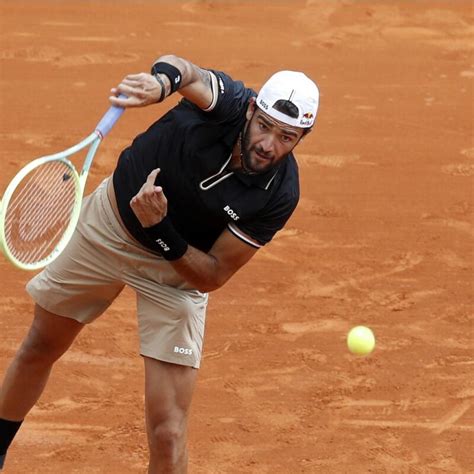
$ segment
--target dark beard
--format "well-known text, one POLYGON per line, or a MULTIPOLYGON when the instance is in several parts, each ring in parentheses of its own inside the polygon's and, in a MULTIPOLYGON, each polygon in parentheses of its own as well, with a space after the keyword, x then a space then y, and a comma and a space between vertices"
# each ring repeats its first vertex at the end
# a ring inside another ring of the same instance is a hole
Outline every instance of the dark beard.
MULTIPOLYGON (((249 133, 250 127, 249 124, 239 136, 240 144, 240 154, 241 170, 240 170, 243 174, 250 175, 264 174, 272 168, 272 166, 266 168, 261 170, 257 171, 252 167, 251 160, 251 152, 254 151, 259 154, 264 156, 267 154, 260 148, 250 147, 250 138, 249 133)), ((248 122, 250 123, 252 119, 248 122)))

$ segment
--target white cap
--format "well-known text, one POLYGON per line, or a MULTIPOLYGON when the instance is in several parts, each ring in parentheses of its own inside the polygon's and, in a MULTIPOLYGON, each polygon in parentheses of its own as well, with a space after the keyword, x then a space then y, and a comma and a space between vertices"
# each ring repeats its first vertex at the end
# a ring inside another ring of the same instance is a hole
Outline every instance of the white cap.
POLYGON ((256 102, 257 106, 267 114, 279 121, 292 126, 304 128, 309 128, 313 126, 317 113, 319 102, 319 91, 317 85, 304 74, 300 72, 290 71, 279 71, 270 77, 260 90, 256 102), (274 108, 278 101, 288 101, 296 106, 298 116, 294 118, 274 108))

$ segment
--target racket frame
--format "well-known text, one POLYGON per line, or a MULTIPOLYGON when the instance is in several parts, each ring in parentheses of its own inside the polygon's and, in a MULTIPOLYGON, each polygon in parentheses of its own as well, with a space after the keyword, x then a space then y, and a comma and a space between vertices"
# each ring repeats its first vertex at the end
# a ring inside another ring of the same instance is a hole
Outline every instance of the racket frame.
POLYGON ((20 269, 33 271, 42 268, 57 258, 67 245, 74 231, 78 221, 82 205, 82 199, 89 170, 95 154, 102 139, 102 134, 96 130, 79 143, 63 151, 51 155, 47 155, 36 159, 24 166, 15 176, 6 188, 2 201, 2 211, 0 214, 0 244, 5 255, 12 264, 20 269), (7 244, 5 232, 5 211, 17 187, 26 176, 40 166, 53 161, 58 161, 63 163, 72 171, 72 176, 76 183, 76 193, 74 204, 69 223, 55 247, 49 255, 38 261, 29 263, 21 261, 12 253, 7 244), (81 172, 78 173, 72 162, 67 158, 88 147, 89 147, 81 172))
MULTIPOLYGON (((82 199, 87 178, 94 156, 101 142, 124 112, 124 107, 112 105, 107 111, 89 136, 77 144, 61 152, 35 159, 21 169, 8 185, 0 204, 1 208, 0 215, 0 249, 8 259, 17 267, 24 270, 37 270, 52 262, 64 249, 72 236, 78 221, 82 205, 82 199), (48 256, 36 262, 26 263, 16 258, 8 247, 5 234, 5 211, 15 190, 22 179, 38 167, 52 161, 60 161, 70 168, 77 183, 75 202, 69 223, 55 248, 48 256), (89 147, 81 172, 77 174, 77 171, 68 157, 88 147, 89 147)), ((126 95, 120 94, 119 98, 126 99, 126 95)))

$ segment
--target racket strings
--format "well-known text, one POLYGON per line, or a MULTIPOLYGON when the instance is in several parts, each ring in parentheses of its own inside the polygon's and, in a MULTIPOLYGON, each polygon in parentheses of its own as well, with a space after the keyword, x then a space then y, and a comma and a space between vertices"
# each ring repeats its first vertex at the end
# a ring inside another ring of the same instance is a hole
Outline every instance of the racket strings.
POLYGON ((73 170, 66 163, 59 161, 53 161, 43 164, 24 177, 17 187, 11 198, 5 214, 5 237, 8 248, 17 259, 25 263, 36 262, 48 256, 57 245, 69 224, 74 209, 78 184, 73 170))
MULTIPOLYGON (((31 241, 38 237, 40 229, 43 229, 43 222, 49 222, 51 215, 51 206, 56 205, 60 199, 60 194, 51 197, 51 201, 48 201, 45 214, 41 216, 41 213, 44 212, 44 202, 40 202, 35 199, 31 199, 31 191, 33 188, 31 185, 33 180, 30 180, 30 187, 24 186, 19 193, 14 203, 10 202, 11 215, 18 216, 17 210, 22 209, 21 215, 28 215, 31 217, 28 221, 24 219, 19 223, 21 236, 26 241, 31 241), (42 216, 44 220, 35 219, 42 216)), ((48 180, 51 176, 45 176, 48 171, 48 167, 44 166, 39 168, 38 172, 34 178, 34 182, 42 182, 49 185, 48 180)))

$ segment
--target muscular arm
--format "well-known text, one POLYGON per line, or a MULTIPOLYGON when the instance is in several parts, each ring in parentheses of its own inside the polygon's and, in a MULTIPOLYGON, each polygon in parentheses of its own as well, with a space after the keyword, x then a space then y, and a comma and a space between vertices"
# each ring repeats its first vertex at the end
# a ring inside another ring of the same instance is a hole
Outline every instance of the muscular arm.
MULTIPOLYGON (((167 55, 159 58, 154 62, 166 62, 174 66, 179 69, 182 75, 181 87, 178 91, 181 95, 189 100, 199 107, 205 109, 209 107, 212 101, 213 97, 211 78, 209 71, 203 69, 182 58, 171 55, 167 55)), ((161 75, 165 80, 166 87, 170 86, 166 76, 161 75)), ((169 90, 166 90, 167 94, 169 94, 169 90)))
MULTIPOLYGON (((213 100, 212 77, 208 71, 201 68, 182 58, 172 55, 165 55, 158 58, 155 62, 165 62, 177 68, 180 72, 182 76, 179 93, 202 109, 208 108, 213 100)), ((116 88, 110 89, 113 95, 109 98, 112 104, 124 107, 137 107, 149 105, 157 102, 161 95, 161 86, 158 80, 150 74, 145 73, 127 75, 116 88), (119 99, 116 95, 123 94, 128 97, 125 99, 119 99)), ((171 87, 168 77, 164 74, 160 74, 160 78, 165 86, 166 96, 170 94, 171 87)))
POLYGON ((170 262, 174 269, 190 284, 202 292, 210 292, 224 285, 234 273, 251 259, 258 249, 251 246, 243 242, 236 237, 229 231, 225 229, 211 249, 207 254, 190 246, 184 256, 177 260, 170 262))

